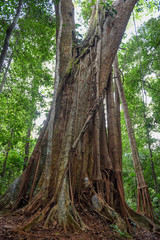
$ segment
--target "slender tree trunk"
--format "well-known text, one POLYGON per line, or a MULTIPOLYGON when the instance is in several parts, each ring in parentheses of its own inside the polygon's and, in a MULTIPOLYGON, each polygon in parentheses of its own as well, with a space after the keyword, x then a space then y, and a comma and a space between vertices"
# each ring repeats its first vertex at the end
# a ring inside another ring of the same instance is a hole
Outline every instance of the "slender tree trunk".
POLYGON ((7 67, 6 67, 4 75, 2 81, 0 85, 0 95, 2 93, 3 87, 6 81, 7 75, 11 62, 13 58, 13 54, 11 54, 10 58, 9 58, 7 67))
MULTIPOLYGON (((147 139, 147 140, 149 152, 151 164, 151 166, 154 182, 154 187, 156 194, 158 193, 158 189, 157 178, 154 165, 153 159, 153 155, 150 142, 149 130, 148 129, 146 125, 147 139)), ((144 115, 145 121, 146 123, 146 119, 144 115)))
POLYGON ((148 145, 150 156, 151 165, 154 182, 154 187, 156 195, 158 193, 158 189, 157 178, 154 165, 153 158, 152 150, 150 144, 149 142, 148 145))
POLYGON ((132 152, 133 162, 134 167, 136 175, 137 181, 137 210, 138 212, 143 211, 145 215, 153 220, 154 220, 153 214, 153 210, 147 185, 146 185, 143 173, 141 166, 140 160, 137 147, 133 129, 132 126, 131 119, 130 119, 128 107, 126 99, 121 81, 120 75, 118 67, 118 57, 116 56, 114 63, 114 69, 116 77, 116 82, 118 87, 119 93, 121 100, 124 114, 127 128, 128 135, 132 152))
POLYGON ((117 81, 114 81, 115 95, 115 108, 116 114, 117 124, 118 140, 118 148, 120 163, 121 169, 122 167, 122 146, 121 131, 121 119, 120 104, 120 99, 118 89, 116 82, 117 81))
POLYGON ((15 43, 14 50, 13 50, 11 55, 8 61, 7 67, 6 67, 2 81, 0 85, 0 95, 2 93, 3 87, 6 81, 8 72, 10 67, 10 65, 12 61, 15 49, 18 43, 19 39, 19 34, 15 43))
POLYGON ((25 153, 24 164, 23 171, 24 171, 26 167, 28 162, 29 152, 29 144, 30 146, 29 142, 31 133, 31 129, 29 126, 27 133, 27 139, 25 145, 25 153))
POLYGON ((14 29, 18 21, 18 20, 22 6, 23 0, 19 0, 19 1, 15 17, 14 17, 13 21, 8 28, 6 32, 6 35, 2 51, 0 57, 0 73, 1 73, 3 65, 8 49, 11 36, 14 29))

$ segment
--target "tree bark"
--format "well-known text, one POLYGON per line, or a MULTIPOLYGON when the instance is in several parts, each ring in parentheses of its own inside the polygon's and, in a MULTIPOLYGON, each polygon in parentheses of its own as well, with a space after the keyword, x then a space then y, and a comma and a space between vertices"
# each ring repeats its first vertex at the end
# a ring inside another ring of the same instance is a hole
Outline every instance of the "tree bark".
MULTIPOLYGON (((116 82, 117 81, 114 81, 115 95, 115 108, 117 123, 118 140, 118 152, 120 161, 120 165, 121 167, 122 168, 122 146, 121 131, 121 119, 120 104, 120 99, 118 89, 116 82)), ((123 170, 121 169, 121 171, 123 170)))
POLYGON ((24 171, 27 165, 29 156, 29 142, 31 133, 31 129, 29 126, 27 133, 27 137, 25 145, 25 153, 24 164, 23 171, 24 171))
POLYGON ((11 36, 14 29, 18 21, 19 17, 23 2, 23 0, 19 0, 19 1, 15 17, 14 17, 13 21, 8 28, 6 32, 6 35, 2 51, 0 57, 0 73, 1 73, 3 65, 8 49, 11 36))

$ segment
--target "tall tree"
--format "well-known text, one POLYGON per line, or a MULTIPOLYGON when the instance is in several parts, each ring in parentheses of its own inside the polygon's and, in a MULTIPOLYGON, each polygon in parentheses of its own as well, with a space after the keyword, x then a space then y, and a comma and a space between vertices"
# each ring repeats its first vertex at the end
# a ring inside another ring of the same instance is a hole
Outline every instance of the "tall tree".
POLYGON ((143 216, 132 211, 125 203, 121 169, 121 160, 117 146, 118 142, 117 137, 117 124, 114 103, 112 77, 111 73, 112 63, 114 59, 131 13, 137 0, 123 1, 125 0, 118 0, 109 8, 102 0, 102 4, 97 3, 93 9, 90 25, 86 38, 78 45, 75 40, 74 7, 71 0, 55 1, 55 9, 57 22, 56 47, 55 85, 52 105, 50 112, 38 139, 37 143, 25 171, 10 187, 1 200, 0 205, 5 211, 4 205, 13 209, 24 207, 24 212, 29 212, 35 214, 31 220, 22 227, 24 230, 45 218, 45 225, 47 226, 55 220, 65 228, 70 227, 74 229, 82 229, 86 228, 75 208, 74 203, 78 200, 86 203, 98 213, 110 221, 115 223, 121 230, 126 231, 126 222, 129 226, 129 218, 140 224, 144 225, 151 230, 155 227, 154 223, 148 220, 143 216), (108 114, 108 138, 107 136, 104 121, 104 115, 103 100, 106 94, 107 88, 108 114), (100 136, 100 131, 104 134, 102 139, 100 136), (110 11, 114 8, 114 14, 110 11), (108 148, 107 140, 109 144, 108 148))
POLYGON ((131 119, 130 119, 128 107, 121 80, 121 78, 118 66, 118 57, 116 56, 114 63, 114 68, 116 81, 118 88, 119 93, 121 100, 124 114, 128 133, 129 140, 132 152, 133 163, 136 175, 137 183, 137 209, 139 213, 140 211, 144 212, 146 216, 154 220, 153 211, 153 209, 147 185, 146 185, 143 173, 141 166, 138 150, 132 125, 131 119))

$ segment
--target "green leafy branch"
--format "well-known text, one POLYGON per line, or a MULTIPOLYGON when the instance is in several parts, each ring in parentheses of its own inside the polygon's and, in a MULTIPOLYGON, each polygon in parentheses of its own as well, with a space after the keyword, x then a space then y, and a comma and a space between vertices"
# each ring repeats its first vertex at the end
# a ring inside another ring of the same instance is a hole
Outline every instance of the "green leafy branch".
POLYGON ((117 14, 117 12, 114 7, 113 4, 113 0, 106 0, 105 2, 101 0, 99 3, 101 6, 102 4, 103 9, 105 10, 106 14, 112 17, 115 17, 113 16, 117 14))

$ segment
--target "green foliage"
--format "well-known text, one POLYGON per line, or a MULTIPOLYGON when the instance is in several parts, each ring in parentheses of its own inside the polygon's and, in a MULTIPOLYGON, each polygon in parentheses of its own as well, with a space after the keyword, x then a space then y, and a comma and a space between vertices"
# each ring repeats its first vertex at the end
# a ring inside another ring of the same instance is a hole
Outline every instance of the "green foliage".
POLYGON ((155 194, 153 198, 153 205, 155 213, 155 217, 159 219, 160 219, 160 207, 159 209, 160 203, 160 193, 156 194, 155 194))
POLYGON ((126 239, 132 239, 132 236, 126 232, 122 232, 116 225, 112 225, 112 227, 114 230, 116 232, 122 237, 126 239))
POLYGON ((159 0, 141 0, 137 2, 135 9, 137 12, 137 13, 145 11, 144 10, 144 8, 148 8, 151 13, 156 7, 158 11, 159 9, 159 0))
MULTIPOLYGON (((50 105, 48 99, 52 98, 53 91, 53 74, 48 65, 52 65, 54 60, 55 52, 55 38, 56 26, 52 3, 48 0, 44 1, 40 0, 27 0, 23 2, 23 7, 18 22, 10 40, 10 44, 3 70, 0 76, 0 82, 1 84, 9 60, 12 55, 12 60, 2 92, 0 95, 0 176, 0 193, 3 193, 4 191, 11 182, 21 174, 24 165, 25 149, 26 143, 30 142, 29 153, 31 153, 36 141, 32 135, 27 139, 27 133, 29 128, 33 131, 36 119, 40 116, 40 112, 46 111, 50 105), (4 164, 6 160, 6 165, 4 164)), ((4 42, 6 31, 8 27, 15 15, 16 9, 18 5, 18 1, 7 0, 0 3, 1 10, 0 26, 2 30, 0 33, 0 50, 1 50, 4 42)))
POLYGON ((76 34, 76 37, 79 42, 81 42, 82 38, 83 40, 83 35, 79 33, 79 28, 82 26, 79 24, 75 24, 75 28, 76 32, 75 30, 76 34))
POLYGON ((116 14, 117 14, 117 12, 114 7, 113 5, 114 1, 110 0, 105 0, 107 1, 100 1, 99 4, 102 5, 102 6, 105 11, 105 13, 112 17, 116 14))
POLYGON ((79 5, 81 9, 81 11, 80 15, 84 20, 85 25, 88 26, 90 18, 92 12, 92 8, 96 3, 98 1, 94 0, 88 0, 90 1, 86 0, 76 0, 75 3, 79 5))
MULTIPOLYGON (((7 161, 6 167, 5 174, 3 178, 4 179, 0 178, 0 186, 1 194, 3 194, 7 188, 9 184, 10 184, 22 173, 23 165, 23 155, 21 155, 17 150, 13 150, 11 151, 10 151, 8 156, 7 161)), ((0 172, 2 172, 4 159, 5 157, 5 151, 0 153, 0 172)))
POLYGON ((102 0, 98 3, 103 6, 104 9, 108 9, 109 11, 109 9, 113 4, 114 1, 110 0, 107 0, 103 1, 102 0))

